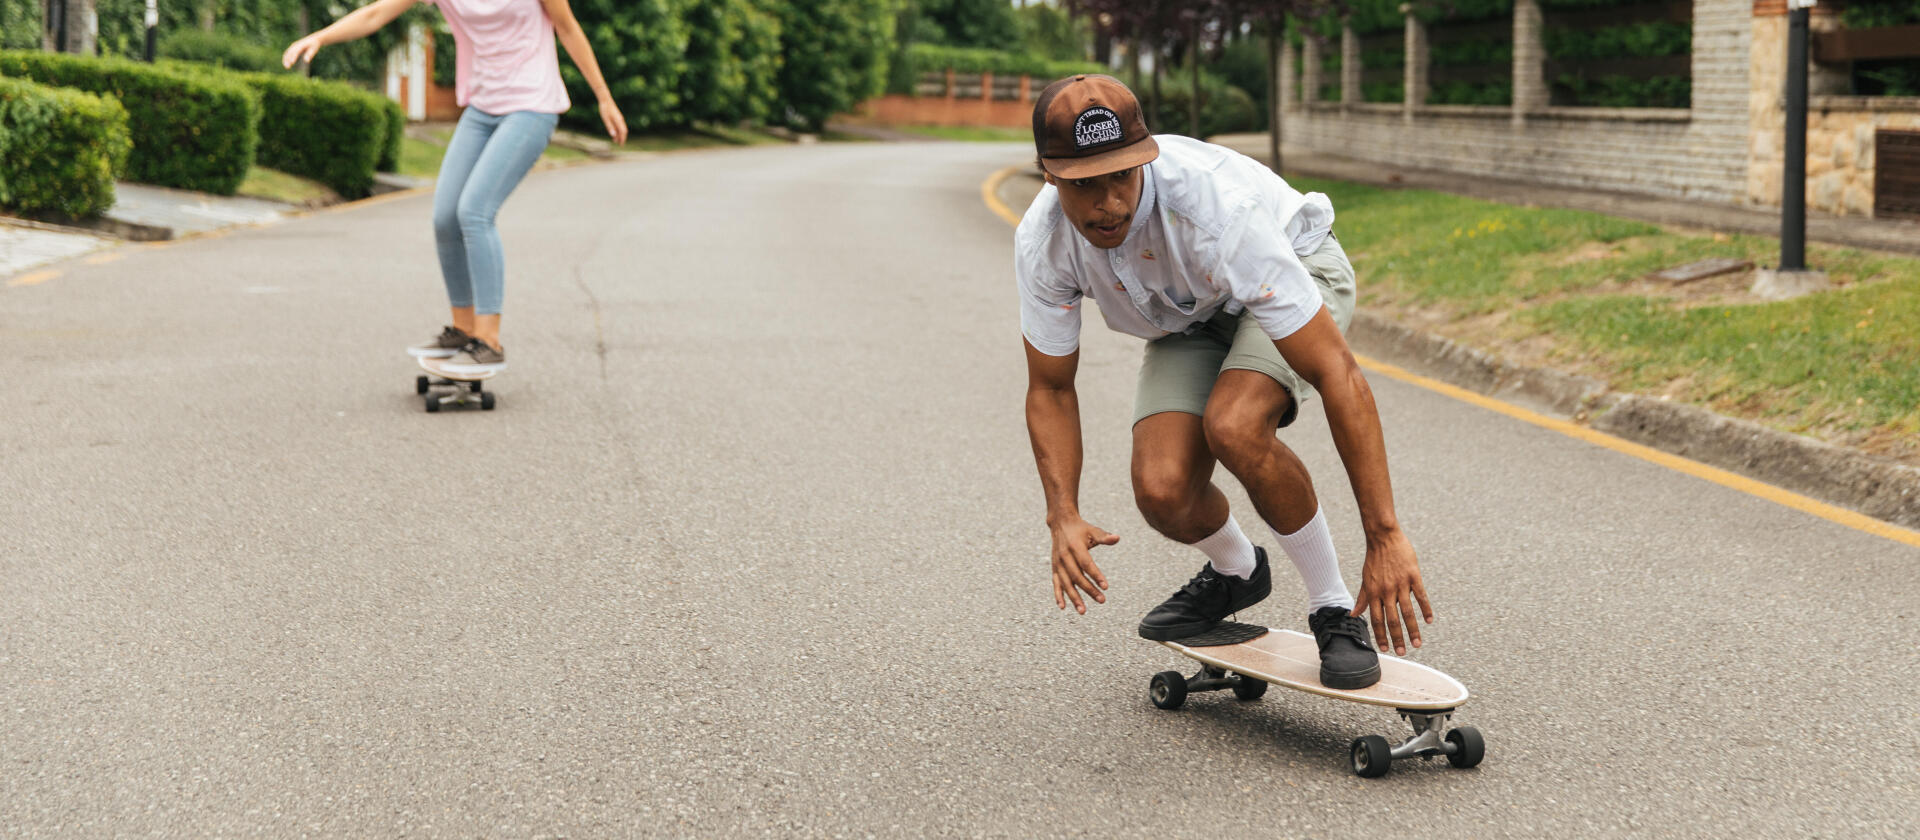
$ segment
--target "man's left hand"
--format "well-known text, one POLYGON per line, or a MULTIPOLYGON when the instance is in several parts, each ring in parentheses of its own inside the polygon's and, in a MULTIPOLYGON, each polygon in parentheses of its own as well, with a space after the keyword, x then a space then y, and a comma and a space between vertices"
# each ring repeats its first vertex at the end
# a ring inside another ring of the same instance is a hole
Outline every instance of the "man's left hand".
POLYGON ((1380 650, 1386 651, 1390 639, 1396 655, 1405 655, 1409 641, 1414 648, 1421 647, 1422 639, 1414 611, 1414 600, 1418 602, 1420 613, 1426 623, 1432 623, 1434 615, 1424 589, 1415 552, 1403 532, 1396 530, 1380 540, 1369 539, 1360 592, 1357 596, 1354 615, 1370 614, 1374 640, 1380 650))

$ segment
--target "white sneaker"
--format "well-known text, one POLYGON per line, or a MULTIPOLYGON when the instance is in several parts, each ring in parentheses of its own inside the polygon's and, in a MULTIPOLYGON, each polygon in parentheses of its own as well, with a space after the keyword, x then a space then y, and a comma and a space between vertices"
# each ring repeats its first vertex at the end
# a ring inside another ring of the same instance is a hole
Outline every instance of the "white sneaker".
POLYGON ((451 358, 472 339, 464 331, 452 326, 446 326, 438 336, 425 342, 408 347, 407 351, 409 355, 418 358, 451 358))

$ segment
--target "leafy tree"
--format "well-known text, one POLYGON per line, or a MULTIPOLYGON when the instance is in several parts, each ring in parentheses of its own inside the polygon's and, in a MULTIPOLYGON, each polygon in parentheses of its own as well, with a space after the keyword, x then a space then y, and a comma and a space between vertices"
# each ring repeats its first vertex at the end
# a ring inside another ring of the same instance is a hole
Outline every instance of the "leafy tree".
POLYGON ((938 32, 938 40, 924 41, 952 46, 979 47, 1004 50, 1013 48, 1021 44, 1021 27, 1009 0, 912 0, 918 11, 919 25, 926 27, 914 34, 938 32))
POLYGON ((684 13, 689 32, 686 55, 686 70, 680 81, 682 119, 689 122, 733 123, 766 119, 778 94, 778 74, 781 63, 779 21, 773 14, 749 0, 706 0, 694 3, 684 13))
POLYGON ((784 62, 779 75, 780 100, 785 106, 784 122, 804 130, 819 131, 833 114, 843 112, 884 89, 888 56, 893 50, 896 11, 893 0, 773 0, 780 16, 780 40, 784 62))
MULTIPOLYGON (((631 128, 642 129, 681 125, 687 121, 681 114, 683 77, 687 72, 689 29, 683 13, 686 5, 703 0, 573 0, 572 6, 592 46, 611 93, 631 128)), ((584 77, 570 61, 561 60, 561 71, 573 106, 566 116, 567 123, 596 131, 600 125, 596 98, 584 77)))

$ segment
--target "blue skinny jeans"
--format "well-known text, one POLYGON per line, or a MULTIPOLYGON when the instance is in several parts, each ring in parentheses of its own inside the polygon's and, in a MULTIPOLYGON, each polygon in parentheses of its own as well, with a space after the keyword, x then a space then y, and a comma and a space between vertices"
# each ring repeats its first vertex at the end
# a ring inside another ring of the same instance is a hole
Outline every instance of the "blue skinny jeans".
POLYGON ((556 126, 558 115, 523 111, 494 116, 469 106, 462 114, 442 162, 435 189, 433 222, 439 261, 452 308, 472 306, 478 315, 500 314, 504 295, 504 256, 495 224, 497 211, 545 149, 556 126))

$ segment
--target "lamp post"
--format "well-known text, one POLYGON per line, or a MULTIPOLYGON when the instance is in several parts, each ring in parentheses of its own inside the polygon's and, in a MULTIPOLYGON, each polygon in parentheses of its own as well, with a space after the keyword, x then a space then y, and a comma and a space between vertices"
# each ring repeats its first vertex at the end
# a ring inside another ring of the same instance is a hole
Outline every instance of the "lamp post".
POLYGON ((1809 10, 1818 0, 1788 0, 1789 14, 1785 95, 1786 124, 1785 128, 1780 271, 1805 271, 1805 192, 1809 10))
POLYGON ((1831 288, 1824 272, 1807 268, 1805 260, 1805 203, 1809 9, 1819 0, 1788 0, 1789 26, 1785 75, 1785 109, 1783 177, 1781 200, 1781 253, 1778 267, 1757 269, 1750 292, 1766 300, 1783 300, 1831 288))
POLYGON ((144 54, 146 62, 151 63, 155 60, 156 34, 158 21, 157 0, 146 0, 145 17, 145 47, 144 54))

